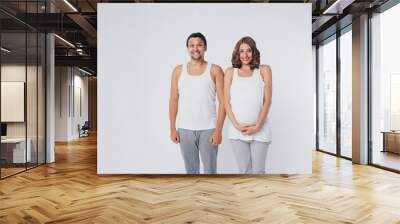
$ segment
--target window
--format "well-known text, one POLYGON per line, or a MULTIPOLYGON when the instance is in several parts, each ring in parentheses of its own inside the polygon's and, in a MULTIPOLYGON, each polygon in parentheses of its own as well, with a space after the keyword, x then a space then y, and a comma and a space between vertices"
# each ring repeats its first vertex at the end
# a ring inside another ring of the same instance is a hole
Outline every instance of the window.
POLYGON ((372 150, 371 154, 372 164, 396 170, 400 170, 400 80, 400 65, 399 61, 400 55, 400 34, 398 31, 398 25, 400 21, 400 5, 397 5, 379 14, 375 14, 371 19, 371 38, 372 42, 371 57, 372 61, 371 82, 371 109, 370 113, 372 123, 371 126, 372 150))
POLYGON ((348 31, 343 33, 340 37, 340 123, 340 137, 341 141, 340 154, 345 157, 352 158, 352 38, 351 25, 348 31))
POLYGON ((318 51, 318 95, 318 149, 325 151, 332 153, 336 153, 336 38, 324 44, 319 46, 318 51))

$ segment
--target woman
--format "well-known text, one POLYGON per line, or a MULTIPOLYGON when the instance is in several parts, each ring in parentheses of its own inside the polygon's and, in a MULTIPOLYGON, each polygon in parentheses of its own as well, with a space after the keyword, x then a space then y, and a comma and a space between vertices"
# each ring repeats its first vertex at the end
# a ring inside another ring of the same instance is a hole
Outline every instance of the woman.
POLYGON ((227 69, 224 81, 225 106, 227 114, 231 122, 228 136, 235 154, 240 173, 253 174, 264 174, 266 157, 268 148, 271 141, 271 133, 267 117, 271 105, 272 89, 272 73, 269 65, 260 65, 260 54, 255 42, 252 38, 247 36, 240 39, 237 43, 232 54, 232 67, 227 69))

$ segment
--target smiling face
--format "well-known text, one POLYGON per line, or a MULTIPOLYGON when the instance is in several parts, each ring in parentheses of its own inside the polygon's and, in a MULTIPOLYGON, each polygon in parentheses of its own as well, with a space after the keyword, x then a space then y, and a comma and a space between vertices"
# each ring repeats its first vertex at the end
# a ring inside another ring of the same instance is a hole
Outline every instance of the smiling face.
POLYGON ((252 51, 251 47, 247 44, 246 43, 242 43, 239 48, 239 57, 242 64, 243 65, 249 65, 251 63, 252 59, 252 51))
POLYGON ((193 37, 188 40, 188 43, 187 48, 189 54, 193 60, 198 60, 203 58, 205 53, 207 49, 202 39, 197 37, 193 37))
POLYGON ((242 38, 236 43, 233 51, 231 60, 233 69, 234 68, 238 68, 240 69, 243 65, 250 66, 251 70, 259 68, 260 62, 260 53, 258 49, 257 48, 255 41, 250 37, 246 36, 242 38))

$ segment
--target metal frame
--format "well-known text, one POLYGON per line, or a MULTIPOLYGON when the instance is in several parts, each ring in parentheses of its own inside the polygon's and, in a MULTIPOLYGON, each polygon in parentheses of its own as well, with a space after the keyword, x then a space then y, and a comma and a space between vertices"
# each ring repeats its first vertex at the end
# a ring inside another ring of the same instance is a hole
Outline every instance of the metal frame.
MULTIPOLYGON (((36 32, 36 74, 36 93, 37 105, 39 105, 39 68, 38 70, 39 62, 39 34, 40 33, 36 32)), ((36 161, 36 166, 38 166, 39 162, 39 106, 37 106, 36 109, 36 142, 37 146, 36 161)), ((36 6, 36 11, 39 12, 38 0, 36 6)))
MULTIPOLYGON (((27 144, 28 141, 27 140, 28 129, 27 112, 28 108, 27 107, 27 91, 28 71, 28 28, 27 23, 25 23, 25 67, 25 89, 24 110, 25 130, 25 169, 26 171, 28 167, 27 164, 28 159, 27 150, 28 145, 27 144)), ((25 12, 27 12, 27 1, 25 1, 25 12)), ((25 20, 26 22, 27 14, 27 13, 25 13, 25 20)))
POLYGON ((368 108, 367 113, 367 132, 368 148, 367 163, 371 165, 372 165, 373 158, 372 139, 372 96, 371 98, 372 90, 372 72, 371 74, 372 68, 371 58, 372 54, 372 38, 371 25, 372 13, 370 12, 368 13, 367 28, 368 26, 367 35, 367 47, 368 45, 367 62, 368 66, 367 73, 367 108, 368 108))
POLYGON ((336 154, 341 157, 341 109, 340 105, 341 101, 341 87, 340 89, 341 81, 341 75, 340 54, 340 49, 341 41, 340 39, 341 35, 341 31, 337 29, 336 34, 336 154))
POLYGON ((318 73, 319 69, 319 45, 316 45, 316 53, 315 51, 316 57, 315 56, 316 64, 315 62, 316 66, 316 103, 316 137, 315 135, 316 141, 316 148, 318 151, 319 147, 319 108, 319 71, 318 73))
POLYGON ((337 26, 337 32, 322 40, 318 44, 316 48, 316 88, 316 112, 317 116, 316 125, 317 125, 316 132, 316 151, 322 152, 331 155, 341 158, 346 159, 351 161, 352 158, 342 155, 341 150, 341 110, 340 106, 341 100, 341 95, 340 97, 341 90, 340 86, 341 82, 340 47, 340 37, 346 33, 349 29, 352 24, 352 22, 344 27, 337 26), (318 51, 320 43, 326 43, 331 41, 336 41, 336 153, 329 152, 319 148, 319 98, 320 100, 319 91, 319 55, 318 51))
MULTIPOLYGON (((44 94, 44 137, 43 135, 44 141, 44 159, 43 164, 46 164, 47 162, 47 79, 48 75, 47 64, 47 41, 48 33, 46 32, 44 32, 44 77, 43 79, 45 92, 44 90, 44 94)), ((45 0, 45 12, 48 13, 48 0, 45 0)))
MULTIPOLYGON (((1 60, 2 62, 2 54, 0 51, 0 124, 2 123, 1 120, 1 82, 2 74, 1 70, 2 66, 1 60)), ((2 32, 0 32, 0 46, 2 46, 2 32)), ((1 156, 2 148, 0 143, 0 165, 1 165, 1 157, 2 158, 1 156)), ((0 181, 2 178, 2 171, 1 173, 2 169, 1 166, 0 166, 0 181)), ((2 23, 0 23, 0 31, 1 29, 2 23)), ((1 133, 0 135, 1 137, 1 133)))

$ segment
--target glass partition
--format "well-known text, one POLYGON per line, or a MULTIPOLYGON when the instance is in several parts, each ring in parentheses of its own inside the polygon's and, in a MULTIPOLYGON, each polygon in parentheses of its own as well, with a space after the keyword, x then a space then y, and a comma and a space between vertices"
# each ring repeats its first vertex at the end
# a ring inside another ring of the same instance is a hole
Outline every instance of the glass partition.
MULTIPOLYGON (((45 69, 45 61, 46 57, 45 46, 46 43, 45 34, 25 23, 17 20, 8 14, 0 12, 0 45, 1 49, 0 60, 0 88, 1 92, 0 103, 1 138, 0 151, 0 177, 1 179, 37 166, 37 165, 45 163, 45 69)), ((15 15, 20 16, 24 13, 41 13, 45 12, 45 1, 0 1, 0 7, 9 10, 14 10, 15 15)))
POLYGON ((0 108, 1 114, 2 136, 1 143, 1 174, 3 178, 25 170, 26 168, 26 162, 31 162, 31 150, 27 150, 26 133, 26 94, 27 87, 26 82, 27 74, 26 55, 27 57, 26 38, 26 32, 21 32, 17 33, 1 33, 1 79, 1 104, 0 108))

